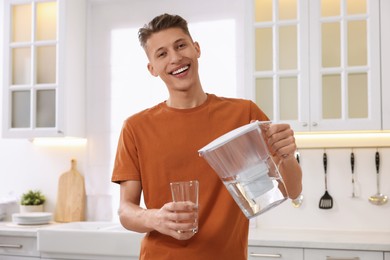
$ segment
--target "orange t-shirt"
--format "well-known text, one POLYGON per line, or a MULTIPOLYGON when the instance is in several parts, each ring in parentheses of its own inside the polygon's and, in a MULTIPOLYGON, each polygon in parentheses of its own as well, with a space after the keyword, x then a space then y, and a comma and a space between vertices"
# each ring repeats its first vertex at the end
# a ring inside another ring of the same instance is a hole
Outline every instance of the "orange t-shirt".
POLYGON ((144 197, 144 201, 147 208, 160 208, 166 203, 172 201, 169 183, 174 181, 199 180, 199 231, 190 240, 180 241, 155 231, 146 234, 141 246, 140 259, 160 260, 165 259, 184 259, 189 260, 207 259, 242 260, 247 259, 248 227, 249 222, 231 196, 217 175, 202 157, 198 156, 198 150, 220 136, 253 120, 269 120, 266 116, 253 102, 248 100, 218 97, 212 94, 208 94, 208 100, 203 104, 195 108, 187 109, 176 109, 168 107, 164 102, 143 111, 132 116, 125 121, 119 140, 117 153, 112 177, 112 181, 118 183, 122 181, 131 180, 141 181, 144 197))

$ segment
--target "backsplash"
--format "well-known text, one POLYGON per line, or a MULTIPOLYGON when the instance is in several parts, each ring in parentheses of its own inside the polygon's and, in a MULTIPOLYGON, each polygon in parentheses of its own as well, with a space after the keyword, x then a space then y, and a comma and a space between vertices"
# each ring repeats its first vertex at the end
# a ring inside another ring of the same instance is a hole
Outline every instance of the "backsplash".
MULTIPOLYGON (((262 216, 257 219, 257 227, 298 228, 304 228, 348 230, 390 230, 390 223, 386 220, 390 213, 390 203, 380 206, 374 205, 369 202, 368 198, 377 193, 376 177, 375 156, 376 148, 366 148, 358 149, 310 149, 300 150, 300 161, 303 172, 303 190, 304 200, 300 208, 294 208, 290 201, 285 202, 279 207, 262 216), (324 180, 323 157, 324 150, 327 154, 328 164, 327 170, 328 178, 328 191, 333 199, 333 207, 330 209, 319 209, 319 202, 325 191, 324 180), (350 160, 351 151, 354 151, 355 161, 354 173, 355 177, 355 197, 352 197, 352 176, 350 160)), ((390 155, 390 149, 386 148, 378 149, 380 156, 380 169, 381 191, 383 194, 390 195, 390 162, 388 159, 390 155)))

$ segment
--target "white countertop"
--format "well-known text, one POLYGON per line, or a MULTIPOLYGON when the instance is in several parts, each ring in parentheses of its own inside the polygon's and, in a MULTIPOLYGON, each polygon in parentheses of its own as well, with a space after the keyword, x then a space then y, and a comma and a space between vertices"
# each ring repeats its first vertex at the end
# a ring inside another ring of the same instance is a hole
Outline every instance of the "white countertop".
POLYGON ((257 228, 255 229, 250 229, 249 236, 249 246, 287 247, 309 248, 328 249, 366 250, 381 251, 390 251, 390 232, 368 231, 351 231, 329 230, 309 230, 287 229, 263 229, 257 228))
POLYGON ((37 235, 37 230, 40 228, 48 227, 52 225, 54 225, 54 223, 52 223, 44 225, 20 225, 10 222, 0 222, 0 237, 1 235, 8 236, 17 236, 32 237, 36 237, 37 235))
MULTIPOLYGON (((319 230, 275 229, 250 228, 248 246, 282 247, 305 248, 332 249, 362 250, 377 251, 390 251, 390 232, 370 231, 351 231, 329 230, 319 230)), ((37 229, 50 227, 59 224, 54 222, 46 225, 18 225, 11 222, 0 222, 0 235, 33 237, 37 236, 37 229)))

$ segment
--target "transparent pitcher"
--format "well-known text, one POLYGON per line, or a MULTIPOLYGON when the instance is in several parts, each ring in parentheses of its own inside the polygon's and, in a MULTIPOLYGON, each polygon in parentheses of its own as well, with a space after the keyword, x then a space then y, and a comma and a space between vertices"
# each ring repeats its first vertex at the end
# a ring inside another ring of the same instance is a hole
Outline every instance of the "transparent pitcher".
POLYGON ((233 130, 216 139, 198 151, 200 155, 205 159, 218 175, 235 201, 248 219, 255 217, 278 205, 287 199, 279 187, 283 187, 285 191, 284 183, 278 169, 270 155, 268 148, 261 134, 261 124, 270 124, 270 122, 264 122, 256 121, 233 130))

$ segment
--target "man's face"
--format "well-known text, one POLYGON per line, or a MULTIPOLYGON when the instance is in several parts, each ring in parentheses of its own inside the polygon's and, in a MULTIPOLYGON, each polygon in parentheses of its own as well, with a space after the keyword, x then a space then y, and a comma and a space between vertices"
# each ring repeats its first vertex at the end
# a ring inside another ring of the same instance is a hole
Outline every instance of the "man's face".
POLYGON ((159 76, 166 84, 169 90, 185 91, 195 84, 199 84, 198 67, 198 59, 200 56, 200 49, 198 43, 192 41, 192 39, 179 28, 170 28, 154 34, 146 41, 146 52, 149 60, 148 69, 153 76, 159 76))

